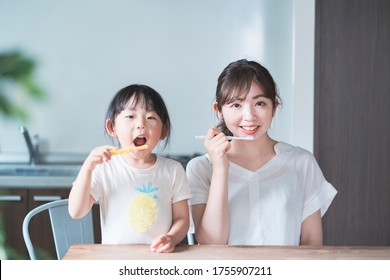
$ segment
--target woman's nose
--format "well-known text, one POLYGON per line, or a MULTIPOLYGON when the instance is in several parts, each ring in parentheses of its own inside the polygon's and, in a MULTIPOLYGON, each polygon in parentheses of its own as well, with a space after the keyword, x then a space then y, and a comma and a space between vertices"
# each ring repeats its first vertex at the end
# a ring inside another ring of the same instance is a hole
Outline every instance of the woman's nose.
POLYGON ((245 106, 244 108, 243 106, 242 116, 244 120, 253 120, 255 117, 254 111, 251 107, 247 106, 245 106))

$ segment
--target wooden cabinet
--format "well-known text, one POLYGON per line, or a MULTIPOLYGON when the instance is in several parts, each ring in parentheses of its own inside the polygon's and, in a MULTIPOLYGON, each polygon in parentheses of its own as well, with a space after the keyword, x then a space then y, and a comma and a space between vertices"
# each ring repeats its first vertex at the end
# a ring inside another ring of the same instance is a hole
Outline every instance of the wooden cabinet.
POLYGON ((0 193, 1 203, 0 210, 2 217, 3 227, 4 231, 3 232, 5 240, 5 245, 13 250, 16 250, 12 254, 12 258, 19 257, 14 254, 22 254, 21 258, 27 258, 26 250, 24 244, 22 236, 22 225, 24 217, 28 211, 27 198, 27 189, 1 189, 1 195, 0 193))
POLYGON ((327 180, 333 184, 338 192, 323 219, 324 237, 324 245, 339 246, 390 246, 390 240, 390 128, 389 124, 390 112, 390 1, 386 0, 357 1, 317 0, 316 7, 315 110, 315 137, 314 144, 316 158, 327 180))
MULTIPOLYGON (((11 258, 29 259, 22 235, 22 226, 25 215, 34 208, 50 201, 66 198, 68 198, 70 189, 66 188, 2 188, 0 193, 1 211, 3 218, 3 223, 5 234, 5 244, 13 251, 11 258)), ((56 259, 55 250, 48 212, 44 212, 32 218, 29 229, 31 239, 37 254, 40 258, 51 259, 56 259)), ((93 209, 94 231, 96 243, 101 243, 100 218, 98 204, 93 209)))

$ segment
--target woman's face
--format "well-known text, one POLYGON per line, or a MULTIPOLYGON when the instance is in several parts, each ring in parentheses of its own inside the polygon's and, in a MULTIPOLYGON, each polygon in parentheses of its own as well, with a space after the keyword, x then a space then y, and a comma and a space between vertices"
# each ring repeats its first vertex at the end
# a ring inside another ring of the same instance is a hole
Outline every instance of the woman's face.
POLYGON ((245 99, 238 99, 230 103, 224 104, 222 107, 222 112, 218 112, 219 117, 223 119, 227 127, 232 133, 235 136, 253 136, 255 140, 266 134, 271 124, 274 113, 273 102, 268 98, 267 98, 262 89, 257 83, 253 82, 252 83, 250 90, 245 99))

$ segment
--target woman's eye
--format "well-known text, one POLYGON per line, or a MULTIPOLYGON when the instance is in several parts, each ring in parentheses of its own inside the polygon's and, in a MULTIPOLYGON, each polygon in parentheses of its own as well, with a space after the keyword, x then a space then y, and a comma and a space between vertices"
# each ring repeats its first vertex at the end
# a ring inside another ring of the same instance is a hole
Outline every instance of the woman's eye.
POLYGON ((257 103, 256 101, 256 106, 263 106, 267 104, 263 101, 258 101, 257 103))
POLYGON ((240 106, 241 105, 237 103, 233 103, 233 105, 232 103, 230 107, 233 108, 239 108, 240 106))
POLYGON ((133 119, 135 117, 133 115, 130 115, 126 116, 126 118, 133 119))
POLYGON ((157 119, 153 116, 148 116, 147 119, 150 120, 154 120, 157 119))

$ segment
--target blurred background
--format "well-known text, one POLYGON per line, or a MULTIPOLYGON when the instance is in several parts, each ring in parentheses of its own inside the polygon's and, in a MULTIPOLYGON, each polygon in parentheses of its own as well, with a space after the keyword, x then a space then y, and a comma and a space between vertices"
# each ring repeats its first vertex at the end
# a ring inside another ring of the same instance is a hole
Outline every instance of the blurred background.
MULTIPOLYGON (((288 142, 313 152, 326 178, 339 192, 323 219, 324 244, 354 246, 390 246, 390 124, 390 0, 198 0, 92 1, 0 0, 0 55, 15 52, 34 62, 34 71, 16 84, 0 81, 0 108, 6 99, 17 106, 12 117, 0 110, 0 163, 16 158, 21 162, 28 162, 29 156, 25 140, 19 131, 19 125, 26 126, 35 140, 39 142, 40 153, 61 155, 69 160, 69 155, 76 155, 73 161, 80 165, 88 151, 96 146, 110 143, 104 134, 104 119, 107 106, 112 97, 120 88, 133 83, 143 83, 152 86, 163 96, 169 109, 173 126, 172 140, 168 149, 156 151, 163 154, 184 156, 186 160, 196 154, 205 152, 202 141, 195 140, 193 136, 204 134, 217 120, 211 108, 218 76, 228 63, 243 58, 255 60, 267 67, 277 82, 283 105, 277 112, 269 134, 277 140, 288 142)), ((47 185, 54 188, 54 183, 61 184, 61 197, 67 197, 73 178, 65 182, 43 178, 39 185, 26 187, 26 183, 34 182, 27 176, 0 176, 0 187, 16 193, 22 198, 18 203, 9 203, 5 224, 10 225, 8 237, 17 237, 14 232, 19 231, 22 217, 37 204, 25 202, 36 195, 59 193, 57 189, 37 189, 47 185)), ((19 248, 24 249, 24 244, 18 239, 19 248)), ((42 231, 36 230, 37 237, 42 237, 42 231)))
POLYGON ((211 108, 214 98, 217 78, 227 64, 238 59, 245 58, 258 61, 268 68, 276 81, 284 105, 278 112, 270 132, 276 139, 299 145, 313 152, 314 44, 314 1, 266 0, 221 0, 211 1, 169 0, 165 1, 149 0, 144 1, 126 0, 101 1, 1 0, 0 5, 0 53, 18 50, 36 62, 35 80, 47 94, 42 102, 32 102, 28 99, 18 97, 19 88, 8 88, 8 95, 29 112, 25 120, 0 117, 0 155, 19 153, 26 156, 27 147, 18 129, 19 124, 25 125, 32 135, 38 134, 40 153, 86 154, 96 146, 110 142, 104 134, 104 118, 109 101, 120 88, 133 83, 147 84, 156 89, 166 101, 173 124, 173 132, 170 145, 166 150, 157 152, 168 154, 191 154, 204 152, 202 141, 195 140, 193 136, 205 134, 210 126, 218 122, 211 108))

